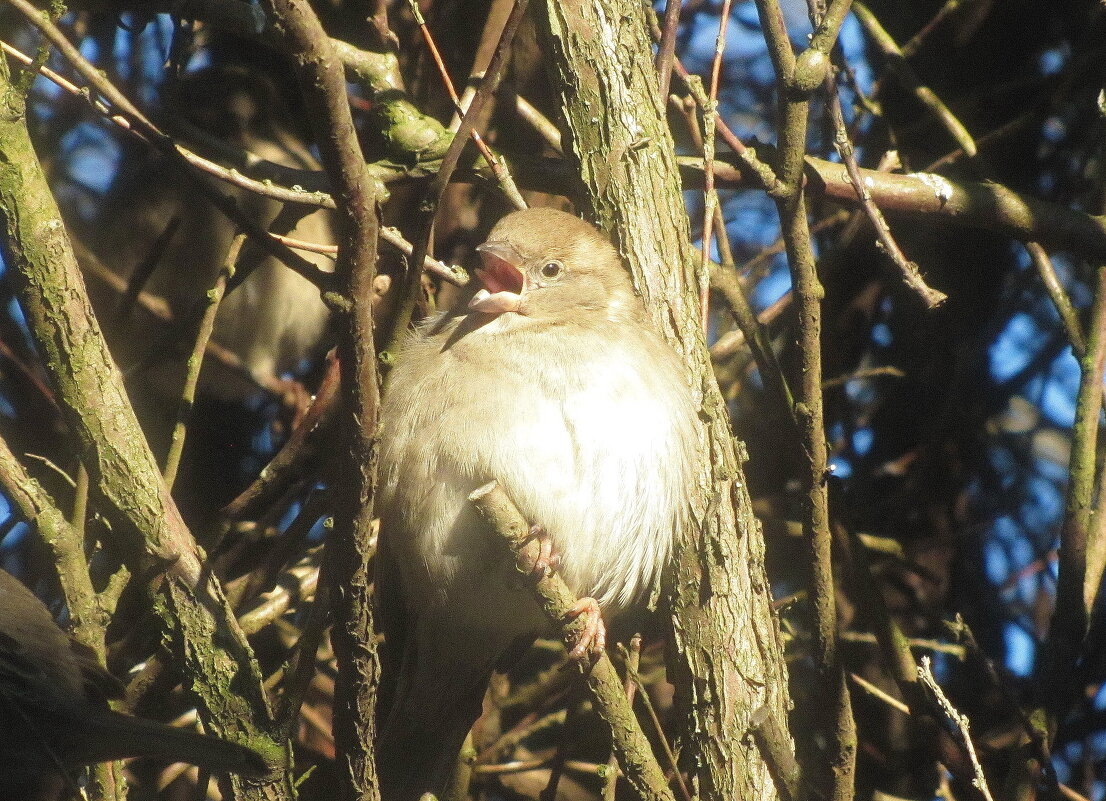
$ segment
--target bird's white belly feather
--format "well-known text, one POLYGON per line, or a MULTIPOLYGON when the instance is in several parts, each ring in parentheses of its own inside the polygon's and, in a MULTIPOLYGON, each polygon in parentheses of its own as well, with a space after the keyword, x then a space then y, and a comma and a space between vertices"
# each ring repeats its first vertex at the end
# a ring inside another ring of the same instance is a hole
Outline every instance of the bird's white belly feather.
POLYGON ((495 386, 484 393, 487 364, 462 350, 459 358, 419 358, 423 342, 406 355, 432 368, 418 373, 416 366, 393 379, 403 383, 404 408, 387 408, 384 417, 392 428, 382 432, 382 503, 403 570, 407 597, 421 604, 436 598, 442 608, 467 608, 468 596, 483 596, 490 605, 529 603, 511 580, 502 549, 477 519, 466 496, 493 477, 501 483, 528 520, 547 529, 561 557, 560 572, 574 592, 595 596, 604 608, 614 612, 631 604, 650 589, 665 560, 676 529, 684 523, 690 468, 686 455, 693 432, 692 407, 674 356, 643 366, 609 352, 574 363, 551 352, 540 370, 530 363, 497 364, 495 386), (472 387, 472 393, 457 393, 457 386, 472 387))

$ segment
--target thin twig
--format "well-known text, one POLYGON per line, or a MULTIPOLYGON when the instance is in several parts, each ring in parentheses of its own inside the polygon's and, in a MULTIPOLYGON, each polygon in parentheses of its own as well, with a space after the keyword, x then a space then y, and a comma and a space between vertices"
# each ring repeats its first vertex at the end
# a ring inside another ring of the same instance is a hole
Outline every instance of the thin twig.
MULTIPOLYGON (((740 327, 721 335, 710 348, 711 359, 715 362, 721 362, 736 354, 747 341, 747 337, 740 327)), ((756 315, 756 322, 762 327, 766 326, 775 320, 791 305, 793 298, 792 291, 787 291, 779 299, 756 315)), ((724 297, 726 290, 723 284, 716 280, 715 289, 720 291, 724 297)))
MULTIPOLYGON (((460 266, 447 264, 427 255, 424 260, 424 270, 441 278, 456 286, 462 287, 468 284, 471 279, 467 272, 460 266)), ((278 241, 294 249, 336 257, 338 252, 338 246, 313 243, 270 232, 271 236, 278 241)), ((390 245, 409 257, 413 251, 413 245, 403 237, 397 229, 385 226, 380 226, 380 240, 390 245)))
POLYGON ((214 284, 206 295, 206 304, 198 326, 192 351, 187 363, 187 370, 163 474, 164 481, 171 490, 174 485, 185 443, 187 428, 195 402, 204 355, 213 331, 220 304, 227 290, 228 283, 233 275, 238 258, 245 241, 245 234, 237 233, 233 239, 214 284))
MULTIPOLYGON (((475 765, 472 772, 476 775, 485 776, 494 776, 529 772, 551 767, 556 759, 555 755, 544 758, 514 761, 505 763, 475 765)), ((600 775, 606 766, 601 764, 576 760, 563 760, 562 765, 563 769, 592 776, 600 775)))
POLYGON ((562 708, 555 710, 535 719, 524 718, 518 725, 503 734, 490 746, 484 751, 477 755, 477 764, 491 764, 511 752, 525 739, 536 733, 555 726, 564 725, 567 717, 567 710, 562 708))
MULTIPOLYGON (((1025 246, 1033 264, 1055 307, 1077 358, 1082 359, 1086 352, 1086 337, 1077 311, 1056 273, 1052 260, 1047 252, 1038 242, 1026 242, 1025 246)), ((1085 608, 1089 617, 1092 613, 1106 567, 1106 514, 1096 510, 1093 514, 1087 544, 1086 563, 1083 594, 1085 608)), ((1094 496, 1101 499, 1106 491, 1106 471, 1099 470, 1094 496)), ((1106 391, 1102 398, 1102 405, 1106 409, 1106 391)))
POLYGON ((955 708, 944 693, 933 675, 929 657, 923 656, 917 671, 918 679, 930 692, 944 713, 956 728, 973 767, 975 776, 972 783, 982 794, 986 801, 994 801, 992 796, 981 764, 976 753, 971 737, 968 718, 955 708))
POLYGON ((954 13, 965 6, 965 0, 947 0, 944 4, 930 20, 901 47, 902 56, 909 58, 916 54, 924 41, 940 24, 954 13))
MULTIPOLYGON (((515 0, 485 75, 461 121, 459 128, 444 156, 439 170, 427 188, 415 228, 417 232, 414 243, 413 262, 420 265, 429 251, 434 219, 446 188, 457 166, 464 146, 483 108, 498 87, 516 33, 523 19, 529 0, 515 0)), ((394 355, 411 322, 420 293, 421 270, 409 270, 408 276, 401 289, 399 305, 384 352, 394 355)))
POLYGON ((903 282, 919 296, 928 309, 933 310, 947 299, 947 295, 928 286, 921 275, 918 265, 908 260, 891 233, 890 228, 864 183, 844 121, 836 77, 833 69, 827 72, 825 84, 829 97, 828 109, 834 129, 834 144, 843 161, 862 208, 875 229, 881 249, 898 271, 903 282))
MULTIPOLYGON (((807 462, 802 479, 804 500, 803 532, 811 547, 810 601, 814 611, 814 651, 826 704, 825 735, 830 743, 826 759, 830 801, 853 799, 857 741, 848 688, 837 648, 837 616, 832 564, 832 536, 828 504, 828 458, 822 396, 821 327, 821 300, 825 292, 818 278, 804 195, 804 168, 810 91, 823 82, 823 74, 813 83, 797 73, 800 62, 804 73, 817 73, 818 56, 825 59, 834 38, 822 39, 817 50, 812 47, 797 62, 785 27, 783 13, 777 0, 756 0, 757 9, 776 76, 778 105, 777 135, 779 146, 777 172, 781 190, 774 196, 785 241, 798 316, 799 365, 801 378, 796 389, 795 413, 807 462)), ((813 20, 817 31, 823 22, 836 33, 835 20, 813 20)), ((834 14, 842 13, 840 1, 834 0, 834 14)))
MULTIPOLYGON (((721 115, 715 115, 715 129, 726 145, 732 149, 735 155, 755 179, 756 183, 767 192, 774 195, 781 191, 779 182, 771 167, 759 159, 752 148, 747 148, 727 125, 721 115)), ((700 108, 705 108, 707 103, 706 93, 702 87, 701 81, 694 80, 678 57, 673 57, 673 69, 695 99, 700 108)), ((645 10, 653 40, 659 44, 663 35, 658 23, 655 11, 647 4, 645 10)))
POLYGON ((516 98, 516 108, 520 117, 532 126, 558 154, 563 154, 562 137, 556 125, 530 102, 519 94, 516 98))
MULTIPOLYGON (((289 188, 277 185, 270 181, 255 180, 235 169, 228 169, 195 153, 177 143, 176 150, 190 165, 232 185, 257 195, 282 202, 328 209, 336 209, 335 201, 329 193, 319 191, 309 192, 295 187, 289 188)), ((40 67, 39 73, 73 96, 85 98, 95 110, 124 130, 144 141, 150 141, 131 126, 125 117, 112 113, 108 107, 62 76, 46 67, 40 67)), ((424 268, 429 272, 457 286, 464 286, 471 279, 460 266, 445 264, 428 256, 424 261, 424 268)), ((336 256, 336 246, 320 245, 271 233, 267 235, 275 241, 294 249, 336 256)), ((380 239, 410 257, 414 247, 396 229, 381 226, 380 239)), ((0 49, 24 65, 31 66, 33 59, 5 42, 0 42, 0 49)))
MULTIPOLYGON (((342 413, 340 420, 343 446, 334 475, 335 514, 333 531, 326 543, 328 565, 333 568, 334 586, 342 589, 330 597, 335 620, 332 637, 339 667, 335 690, 334 738, 343 757, 338 771, 342 797, 363 797, 362 789, 377 787, 374 751, 375 718, 360 711, 374 708, 380 671, 375 646, 369 563, 376 475, 376 429, 379 411, 380 389, 373 329, 372 306, 378 254, 380 204, 384 189, 367 171, 349 105, 344 70, 331 42, 308 0, 266 0, 281 49, 292 54, 297 80, 313 123, 322 163, 334 185, 342 238, 334 276, 350 306, 340 320, 337 353, 341 373, 342 413)), ((410 271, 421 276, 424 252, 415 257, 410 271)))
POLYGON ((887 67, 907 91, 911 92, 931 113, 953 138, 969 157, 975 157, 978 151, 976 143, 967 129, 952 112, 929 87, 925 86, 909 64, 892 36, 886 31, 872 12, 862 2, 853 2, 853 11, 872 41, 884 55, 887 67))
POLYGON ((197 175, 191 164, 172 139, 151 122, 128 98, 109 81, 105 75, 87 60, 56 26, 27 0, 3 0, 15 9, 50 41, 88 83, 120 113, 111 117, 120 116, 147 141, 176 164, 184 167, 183 173, 206 199, 257 242, 264 251, 324 290, 329 289, 331 277, 298 254, 270 237, 262 226, 241 211, 233 198, 222 194, 197 175))
POLYGON ((892 708, 907 715, 911 714, 910 707, 906 704, 890 695, 872 683, 855 673, 848 674, 852 680, 866 692, 892 708))
MULTIPOLYGON (((659 40, 658 53, 656 59, 660 92, 660 96, 663 101, 668 97, 674 58, 676 41, 682 4, 681 0, 667 0, 665 7, 662 33, 659 40)), ((726 24, 720 21, 720 26, 726 24)))
POLYGON ((640 690, 638 696, 645 709, 665 755, 668 765, 677 783, 682 801, 692 801, 693 797, 687 786, 675 755, 670 745, 658 714, 646 687, 635 670, 633 677, 640 690))
MULTIPOLYGON (((524 209, 528 206, 521 195, 513 178, 503 162, 495 156, 476 128, 471 128, 469 136, 488 164, 504 193, 517 209, 524 209)), ((417 0, 409 0, 412 13, 458 115, 464 117, 467 111, 458 95, 439 51, 419 7, 417 0)))
MULTIPOLYGON (((234 374, 236 378, 254 385, 278 397, 284 389, 276 377, 255 377, 245 366, 240 358, 226 347, 209 340, 206 347, 206 356, 217 361, 234 374)), ((93 278, 114 292, 121 295, 127 291, 128 281, 103 264, 95 254, 78 239, 72 239, 73 248, 85 276, 93 278)), ((135 303, 157 320, 167 326, 172 326, 175 322, 173 311, 165 299, 151 294, 145 291, 140 291, 135 298, 135 303)))
POLYGON ((317 550, 305 556, 282 573, 279 579, 271 589, 260 596, 261 600, 251 609, 239 617, 240 624, 244 632, 251 635, 258 632, 290 610, 297 602, 310 602, 314 600, 319 578, 319 555, 317 550))
POLYGON ((71 621, 74 639, 94 652, 101 664, 106 664, 104 635, 107 618, 99 602, 87 569, 82 537, 39 484, 27 472, 4 440, 0 437, 0 486, 9 500, 19 511, 23 518, 34 525, 52 554, 71 621))
POLYGON ((550 769, 549 777, 544 787, 538 795, 538 801, 556 801, 560 781, 563 774, 568 753, 574 742, 573 735, 575 735, 583 715, 583 707, 587 705, 578 701, 578 692, 574 692, 569 695, 573 700, 569 707, 565 723, 562 727, 552 756, 548 761, 550 769))
POLYGON ((1087 629, 1088 614, 1084 599, 1087 564, 1087 547, 1093 507, 1099 420, 1101 410, 1103 376, 1106 369, 1106 264, 1096 268, 1093 304, 1087 334, 1087 348, 1080 360, 1081 378, 1073 427, 1064 519, 1060 531, 1059 568, 1055 606, 1044 650, 1045 663, 1040 675, 1040 686, 1050 718, 1050 730, 1054 731, 1057 719, 1062 715, 1073 692, 1070 681, 1087 629))
MULTIPOLYGON (((467 272, 460 266, 447 264, 428 255, 424 255, 423 264, 426 271, 438 276, 457 286, 462 287, 468 284, 471 279, 467 272)), ((382 225, 379 230, 380 239, 394 247, 409 257, 413 255, 415 245, 403 238, 397 229, 382 225)))
POLYGON ((1009 682, 1000 675, 993 662, 981 649, 970 627, 958 613, 954 621, 945 623, 946 628, 962 642, 966 652, 982 669, 984 673, 1003 698, 1007 706, 1018 719, 1042 770, 1042 776, 1050 789, 1060 792, 1056 771, 1052 767, 1052 759, 1048 738, 1047 723, 1039 716, 1029 714, 1009 682))
POLYGON ((316 396, 282 447, 258 476, 242 493, 221 510, 220 516, 225 522, 224 531, 229 528, 230 522, 242 518, 250 509, 255 508, 278 493, 297 475, 300 464, 306 458, 309 438, 324 427, 328 416, 334 407, 339 387, 339 369, 336 357, 333 351, 328 357, 327 369, 316 396))
POLYGON ((822 385, 824 389, 840 386, 852 381, 868 379, 875 377, 884 376, 902 378, 906 375, 901 369, 888 365, 879 367, 867 368, 858 370, 852 373, 825 380, 822 385))
MULTIPOLYGON (((703 284, 700 288, 700 308, 704 333, 709 329, 710 250, 718 198, 714 183, 715 137, 719 86, 722 57, 725 49, 726 33, 730 14, 731 0, 723 0, 714 56, 711 67, 709 91, 706 104, 703 110, 704 199, 701 276, 703 284)), ((727 236, 725 228, 721 227, 719 237, 727 236)))
MULTIPOLYGON (((730 340, 734 350, 747 342, 766 384, 771 386, 789 414, 793 404, 786 380, 773 351, 748 301, 735 264, 731 247, 715 192, 705 190, 708 201, 712 198, 714 227, 720 232, 715 238, 719 248, 720 264, 709 262, 707 246, 701 251, 709 279, 709 288, 717 291, 731 311, 738 328, 730 340)), ((707 159, 707 153, 713 153, 713 136, 705 137, 695 114, 696 103, 693 96, 680 103, 673 95, 672 102, 684 118, 694 146, 704 153, 704 187, 713 184, 713 158, 707 159)), ((689 79, 697 89, 697 95, 703 95, 702 89, 697 77, 693 76, 689 79)), ((701 300, 705 315, 709 298, 703 293, 701 300)), ((710 237, 704 225, 704 242, 708 242, 710 237)), ((709 118, 708 110, 704 109, 704 122, 709 118)))
POLYGON ((290 740, 294 735, 308 688, 315 673, 318 652, 326 630, 330 609, 328 588, 329 580, 326 558, 333 558, 333 552, 325 556, 317 578, 317 587, 306 622, 303 626, 293 655, 285 672, 281 702, 276 719, 290 740))
POLYGON ((827 57, 836 42, 842 24, 849 11, 853 0, 831 0, 824 13, 811 20, 815 28, 807 51, 816 51, 827 57))
POLYGON ((1085 351, 1085 337, 1079 315, 1056 273, 1055 268, 1047 251, 1038 242, 1026 242, 1024 245, 1041 280, 1060 317, 1062 324, 1077 357, 1081 356, 1085 351))
MULTIPOLYGON (((728 264, 728 254, 723 253, 723 265, 711 269, 711 284, 726 301, 744 341, 748 344, 763 380, 788 418, 794 421, 794 397, 786 377, 763 327, 764 323, 771 321, 791 302, 792 294, 788 293, 759 317, 753 312, 732 262, 728 264)), ((736 345, 731 339, 730 346, 736 345)), ((716 354, 712 348, 712 357, 716 354)))

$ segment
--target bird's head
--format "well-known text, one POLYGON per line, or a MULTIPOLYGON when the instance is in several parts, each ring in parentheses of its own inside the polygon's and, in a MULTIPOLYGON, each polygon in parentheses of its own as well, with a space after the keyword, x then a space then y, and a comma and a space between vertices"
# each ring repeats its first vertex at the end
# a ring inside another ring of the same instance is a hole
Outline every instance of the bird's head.
POLYGON ((476 273, 484 287, 470 302, 469 308, 477 312, 496 315, 512 313, 535 319, 578 313, 599 313, 614 321, 634 313, 638 305, 629 276, 609 240, 595 227, 567 213, 547 208, 534 208, 510 213, 494 226, 487 241, 478 247, 483 265, 476 273))

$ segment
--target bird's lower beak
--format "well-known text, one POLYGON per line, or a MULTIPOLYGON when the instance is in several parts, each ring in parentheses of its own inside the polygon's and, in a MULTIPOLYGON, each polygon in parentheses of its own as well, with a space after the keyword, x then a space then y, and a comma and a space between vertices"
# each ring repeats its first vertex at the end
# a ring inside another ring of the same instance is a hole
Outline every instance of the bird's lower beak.
POLYGON ((497 314, 508 312, 520 312, 526 285, 525 277, 520 267, 522 258, 512 246, 501 242, 486 242, 476 248, 482 259, 483 266, 476 271, 477 276, 484 286, 472 299, 469 304, 470 309, 484 313, 497 314))

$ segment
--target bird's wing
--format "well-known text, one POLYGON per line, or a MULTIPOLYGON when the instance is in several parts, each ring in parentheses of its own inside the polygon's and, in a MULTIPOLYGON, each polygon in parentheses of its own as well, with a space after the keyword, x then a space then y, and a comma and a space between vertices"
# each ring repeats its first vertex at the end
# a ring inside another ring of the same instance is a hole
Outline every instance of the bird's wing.
POLYGON ((60 696, 53 680, 34 659, 29 649, 20 642, 0 631, 0 694, 7 703, 19 707, 32 702, 37 707, 54 706, 60 696))

